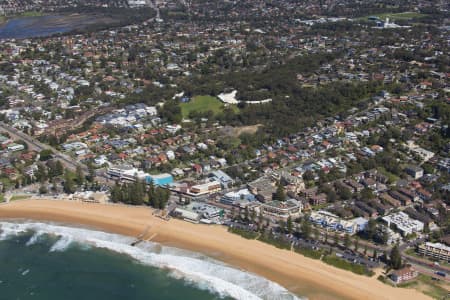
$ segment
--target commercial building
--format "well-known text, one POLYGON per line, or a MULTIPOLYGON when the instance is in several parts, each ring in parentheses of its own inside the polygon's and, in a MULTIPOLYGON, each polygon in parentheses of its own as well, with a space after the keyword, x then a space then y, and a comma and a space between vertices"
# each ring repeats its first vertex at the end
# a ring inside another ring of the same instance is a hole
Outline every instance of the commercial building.
POLYGON ((270 179, 266 177, 263 177, 259 178, 254 181, 247 184, 247 188, 256 196, 259 201, 263 202, 267 202, 271 200, 274 192, 276 191, 276 188, 273 181, 270 179))
POLYGON ((198 223, 201 217, 200 214, 190 210, 178 207, 172 212, 173 216, 178 217, 187 221, 195 223, 198 223))
POLYGON ((352 220, 343 220, 337 216, 333 214, 326 211, 319 210, 318 212, 313 211, 310 216, 310 220, 313 224, 335 231, 340 231, 345 232, 351 235, 363 230, 367 225, 368 221, 363 218, 356 218, 352 220))
POLYGON ((219 223, 220 218, 223 217, 224 213, 223 209, 208 204, 197 202, 192 202, 187 205, 182 207, 178 207, 173 211, 172 215, 194 223, 202 222, 205 220, 210 220, 203 223, 219 223))
POLYGON ((303 209, 301 202, 297 201, 293 199, 288 200, 283 202, 279 201, 272 201, 261 205, 261 212, 263 216, 270 217, 280 220, 286 220, 290 217, 293 219, 297 218, 301 215, 302 207, 303 209))
POLYGON ((425 244, 421 244, 418 248, 418 252, 424 256, 428 256, 434 259, 442 260, 446 261, 450 261, 450 247, 440 243, 436 243, 426 242, 425 244))
POLYGON ((190 194, 197 195, 195 196, 204 195, 215 193, 221 191, 221 186, 220 182, 214 180, 214 181, 207 182, 202 184, 195 185, 190 188, 190 194))
POLYGON ((152 183, 159 186, 167 185, 173 182, 173 178, 172 175, 164 173, 165 174, 151 175, 131 166, 124 165, 122 166, 113 166, 108 169, 107 174, 112 177, 115 177, 121 180, 125 180, 135 182, 133 181, 139 180, 148 184, 152 183))
POLYGON ((225 189, 230 187, 234 184, 234 180, 227 174, 224 172, 220 170, 215 170, 217 171, 212 171, 209 175, 209 177, 221 183, 222 187, 225 189))
POLYGON ((421 232, 422 231, 424 227, 424 223, 417 220, 411 219, 406 213, 402 212, 398 212, 384 217, 381 219, 386 222, 389 227, 392 223, 398 231, 400 231, 403 236, 417 232, 421 232))
POLYGON ((243 189, 236 192, 229 192, 224 195, 220 200, 221 203, 229 205, 233 205, 242 200, 252 201, 256 200, 254 195, 247 190, 249 189, 243 189))
POLYGON ((416 270, 409 266, 400 269, 393 272, 392 272, 390 276, 393 281, 398 284, 406 281, 411 280, 417 277, 419 273, 416 270))

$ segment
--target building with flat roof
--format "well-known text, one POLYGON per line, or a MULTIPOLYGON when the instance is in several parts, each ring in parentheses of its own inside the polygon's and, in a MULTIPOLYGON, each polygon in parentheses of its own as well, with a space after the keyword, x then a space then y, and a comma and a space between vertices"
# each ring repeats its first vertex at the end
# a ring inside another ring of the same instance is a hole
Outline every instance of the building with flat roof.
POLYGON ((220 170, 214 170, 216 171, 212 171, 209 175, 209 177, 221 183, 222 187, 226 189, 227 188, 232 187, 230 186, 234 184, 234 181, 229 175, 224 172, 220 170))
POLYGON ((201 195, 205 195, 215 193, 221 191, 221 186, 220 182, 214 180, 209 182, 204 183, 192 186, 189 191, 190 194, 198 196, 201 195))
POLYGON ((201 217, 199 213, 190 210, 178 207, 172 212, 173 216, 178 217, 190 222, 197 223, 198 223, 201 217))
POLYGON ((391 226, 391 224, 394 224, 396 228, 400 231, 403 236, 417 232, 421 232, 422 231, 424 227, 424 223, 417 220, 411 219, 406 213, 402 212, 398 212, 398 213, 391 214, 386 216, 381 219, 386 222, 388 226, 391 226))
POLYGON ((223 196, 220 200, 221 203, 229 205, 233 205, 242 200, 252 201, 256 200, 254 195, 247 190, 249 189, 241 189, 243 190, 229 192, 224 195, 223 196))
POLYGON ((356 218, 352 220, 344 220, 337 216, 327 211, 320 210, 318 211, 313 211, 310 216, 310 220, 313 224, 335 231, 340 231, 345 232, 351 235, 363 230, 367 225, 368 221, 363 218, 356 218))
POLYGON ((420 178, 424 175, 424 171, 421 167, 413 165, 410 165, 405 168, 406 173, 415 179, 419 179, 420 178))
POLYGON ((428 256, 434 259, 443 260, 449 262, 450 260, 450 247, 440 243, 436 243, 426 242, 425 244, 421 244, 418 248, 418 252, 424 256, 428 256))
POLYGON ((162 186, 170 184, 174 181, 172 175, 164 173, 163 174, 151 175, 138 169, 131 166, 125 165, 121 166, 112 166, 107 170, 107 174, 112 177, 115 177, 121 180, 125 180, 135 182, 133 181, 139 180, 148 184, 152 183, 155 185, 162 186))
POLYGON ((290 217, 293 219, 300 217, 302 209, 302 203, 293 199, 288 200, 283 202, 274 200, 275 201, 268 202, 261 205, 260 209, 263 216, 270 217, 280 220, 286 220, 290 217))

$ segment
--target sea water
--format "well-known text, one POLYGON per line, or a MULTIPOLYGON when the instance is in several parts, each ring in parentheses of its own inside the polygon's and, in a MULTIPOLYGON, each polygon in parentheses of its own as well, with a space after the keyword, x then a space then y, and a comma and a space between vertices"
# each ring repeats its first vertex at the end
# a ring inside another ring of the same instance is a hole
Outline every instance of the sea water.
POLYGON ((40 299, 44 300, 61 299, 94 299, 98 300, 129 299, 263 299, 296 299, 298 298, 279 285, 256 275, 235 268, 200 254, 148 242, 142 243, 135 247, 130 245, 133 239, 124 236, 86 229, 70 227, 56 224, 31 222, 0 222, 0 299, 40 299))

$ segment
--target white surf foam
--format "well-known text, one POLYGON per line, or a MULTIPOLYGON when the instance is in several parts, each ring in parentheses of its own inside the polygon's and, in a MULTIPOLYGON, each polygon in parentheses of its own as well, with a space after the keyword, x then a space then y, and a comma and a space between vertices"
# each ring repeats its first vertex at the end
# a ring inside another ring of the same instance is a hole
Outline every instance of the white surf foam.
POLYGON ((61 251, 63 251, 67 249, 73 241, 71 237, 69 236, 61 236, 56 243, 54 243, 50 250, 50 252, 61 251))
POLYGON ((27 241, 26 246, 30 246, 35 244, 39 242, 40 238, 44 235, 43 234, 42 232, 38 232, 34 233, 32 237, 27 241))
POLYGON ((58 241, 53 244, 49 251, 64 251, 74 242, 91 245, 96 247, 109 249, 116 252, 126 254, 130 256, 141 263, 156 267, 170 270, 170 274, 177 278, 181 278, 203 289, 207 289, 224 297, 228 296, 236 299, 299 299, 279 285, 262 277, 231 267, 223 263, 200 254, 179 249, 148 242, 142 243, 137 247, 129 246, 133 239, 124 236, 97 231, 45 223, 24 223, 0 222, 1 233, 0 239, 4 239, 10 236, 29 231, 35 232, 27 244, 37 243, 41 234, 53 234, 59 237, 58 241))

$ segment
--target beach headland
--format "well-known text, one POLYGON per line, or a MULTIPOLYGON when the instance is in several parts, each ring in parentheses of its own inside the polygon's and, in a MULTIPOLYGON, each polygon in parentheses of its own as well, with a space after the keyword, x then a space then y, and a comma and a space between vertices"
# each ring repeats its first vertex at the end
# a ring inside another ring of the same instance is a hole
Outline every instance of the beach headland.
POLYGON ((144 207, 133 207, 118 205, 108 205, 52 200, 24 200, 0 205, 0 219, 19 219, 58 222, 74 226, 79 225, 114 233, 136 237, 145 232, 147 236, 153 237, 153 241, 163 244, 202 253, 240 268, 265 277, 284 286, 291 291, 312 299, 409 299, 431 299, 415 290, 396 288, 383 284, 374 277, 370 278, 332 267, 320 261, 307 258, 299 254, 286 250, 282 250, 256 240, 248 240, 228 232, 225 227, 193 224, 178 220, 165 221, 152 215, 152 209, 144 207))

